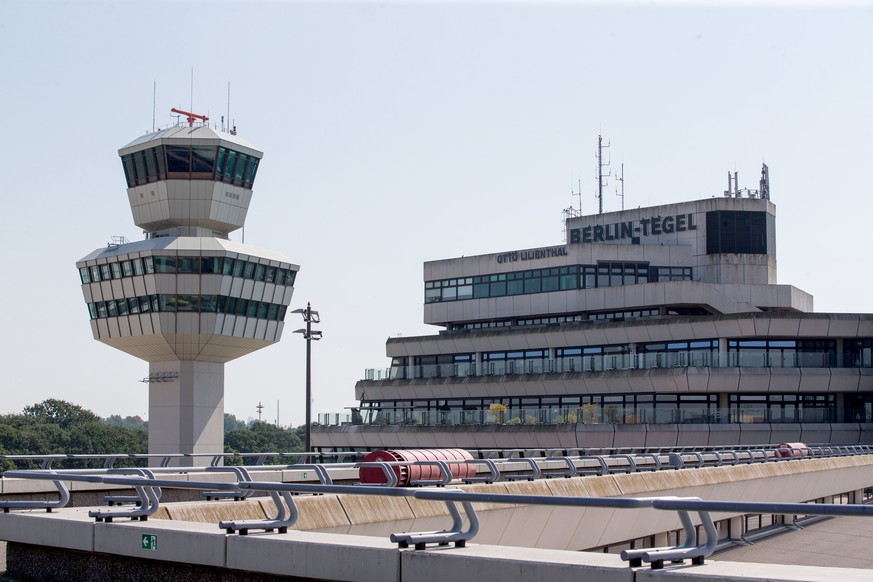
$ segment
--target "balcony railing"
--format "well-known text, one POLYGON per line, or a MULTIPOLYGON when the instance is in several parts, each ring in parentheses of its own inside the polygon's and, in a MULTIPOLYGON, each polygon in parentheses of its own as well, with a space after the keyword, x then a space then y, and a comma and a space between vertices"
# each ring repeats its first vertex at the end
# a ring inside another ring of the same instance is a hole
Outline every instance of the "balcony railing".
POLYGON ((730 352, 721 356, 717 350, 689 350, 652 353, 583 355, 554 358, 533 358, 450 363, 446 364, 413 365, 384 368, 373 368, 365 370, 365 380, 456 378, 475 376, 495 376, 533 374, 583 373, 670 368, 701 367, 790 368, 826 368, 835 366, 836 356, 833 352, 730 352))
MULTIPOLYGON (((491 409, 463 410, 459 409, 434 410, 430 409, 356 409, 351 416, 351 424, 378 425, 550 425, 573 424, 718 424, 734 423, 745 424, 770 423, 820 423, 833 422, 834 413, 830 407, 791 408, 742 406, 727 408, 701 407, 664 407, 646 406, 626 407, 615 405, 585 404, 580 407, 514 408, 503 411, 491 409)), ((320 423, 330 426, 349 423, 347 415, 326 414, 318 416, 320 423)))

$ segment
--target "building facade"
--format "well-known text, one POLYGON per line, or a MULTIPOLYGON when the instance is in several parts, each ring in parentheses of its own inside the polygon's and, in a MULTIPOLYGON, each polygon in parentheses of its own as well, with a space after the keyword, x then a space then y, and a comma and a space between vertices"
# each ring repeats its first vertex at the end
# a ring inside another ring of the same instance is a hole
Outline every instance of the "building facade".
POLYGON ((370 370, 355 388, 360 405, 345 422, 328 422, 312 436, 316 447, 327 449, 431 446, 549 448, 701 446, 782 442, 838 443, 870 441, 873 415, 873 316, 866 314, 815 314, 811 295, 795 287, 777 283, 776 209, 764 187, 759 191, 728 192, 716 198, 586 216, 567 216, 565 244, 435 261, 424 263, 424 322, 442 328, 437 335, 388 339, 386 350, 392 364, 385 370, 370 370))
POLYGON ((280 341, 298 267, 282 254, 229 240, 229 233, 243 227, 262 153, 237 136, 189 119, 189 123, 142 136, 119 150, 127 182, 127 193, 135 223, 143 229, 146 239, 136 242, 118 241, 92 252, 77 263, 94 339, 149 362, 149 375, 143 379, 149 390, 149 453, 223 453, 224 415, 224 363, 280 341))

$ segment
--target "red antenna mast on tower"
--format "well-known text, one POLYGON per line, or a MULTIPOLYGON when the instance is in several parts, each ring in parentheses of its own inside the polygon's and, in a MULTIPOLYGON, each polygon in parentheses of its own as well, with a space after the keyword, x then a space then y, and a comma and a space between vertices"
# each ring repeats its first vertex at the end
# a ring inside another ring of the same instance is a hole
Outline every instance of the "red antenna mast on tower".
POLYGON ((193 126, 194 120, 198 119, 204 122, 207 122, 209 118, 206 116, 193 113, 174 108, 172 108, 171 112, 186 116, 189 126, 193 126))

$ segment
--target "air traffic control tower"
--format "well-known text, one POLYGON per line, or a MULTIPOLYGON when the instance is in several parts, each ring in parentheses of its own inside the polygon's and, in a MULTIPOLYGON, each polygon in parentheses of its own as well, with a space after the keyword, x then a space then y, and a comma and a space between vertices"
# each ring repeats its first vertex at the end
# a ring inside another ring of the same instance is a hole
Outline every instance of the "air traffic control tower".
MULTIPOLYGON (((135 224, 143 229, 146 238, 138 242, 117 241, 92 252, 77 263, 94 339, 149 362, 149 375, 142 380, 149 386, 149 453, 223 453, 225 363, 280 340, 298 268, 281 253, 231 241, 228 234, 243 227, 262 153, 237 136, 235 128, 228 133, 208 126, 206 117, 174 110, 186 116, 188 123, 144 135, 119 150, 127 182, 127 193, 135 224)), ((197 464, 196 458, 182 464, 197 464)))

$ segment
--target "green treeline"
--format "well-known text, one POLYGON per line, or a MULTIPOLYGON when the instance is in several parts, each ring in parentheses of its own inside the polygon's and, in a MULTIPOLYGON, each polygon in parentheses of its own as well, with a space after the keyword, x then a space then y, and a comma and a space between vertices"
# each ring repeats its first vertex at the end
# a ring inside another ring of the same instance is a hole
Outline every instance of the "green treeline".
MULTIPOLYGON (((105 419, 82 407, 62 400, 50 399, 24 408, 20 414, 0 415, 0 455, 91 454, 146 453, 148 448, 147 422, 138 417, 122 417, 116 414, 105 419)), ((230 414, 225 414, 225 453, 289 452, 303 450, 299 434, 302 428, 285 429, 266 423, 256 421, 249 426, 230 414)), ((73 468, 102 467, 102 460, 54 462, 52 468, 73 468)), ((25 468, 38 468, 38 463, 15 461, 0 461, 0 469, 25 468)), ((118 461, 115 466, 130 466, 130 461, 118 461)), ((245 461, 252 464, 255 459, 245 461)))

